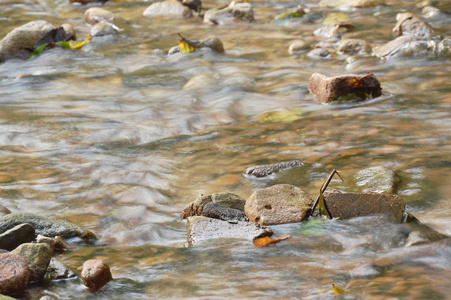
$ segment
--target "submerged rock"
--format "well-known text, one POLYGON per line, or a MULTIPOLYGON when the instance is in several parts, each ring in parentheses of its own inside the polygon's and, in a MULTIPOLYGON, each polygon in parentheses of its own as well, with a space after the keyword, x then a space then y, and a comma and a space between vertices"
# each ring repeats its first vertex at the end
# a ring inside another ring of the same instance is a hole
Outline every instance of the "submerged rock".
POLYGON ((92 259, 85 262, 82 269, 81 276, 84 285, 88 287, 90 290, 94 291, 99 289, 113 279, 109 267, 104 261, 96 259, 92 259))
POLYGON ((338 22, 330 25, 324 26, 314 31, 314 35, 317 36, 330 38, 336 35, 342 34, 347 32, 351 32, 355 30, 355 28, 352 24, 344 22, 338 22))
POLYGON ((187 218, 187 237, 189 245, 193 245, 199 242, 213 239, 226 238, 243 239, 251 241, 258 238, 272 235, 272 230, 264 226, 255 223, 238 221, 226 221, 198 216, 197 216, 187 218))
POLYGON ((0 253, 0 294, 4 294, 7 295, 11 294, 18 293, 25 290, 27 286, 29 281, 30 273, 27 262, 19 255, 11 253, 0 253))
POLYGON ((371 50, 371 46, 366 41, 359 39, 348 39, 340 42, 337 51, 344 54, 350 55, 354 55, 366 52, 368 52, 371 50))
POLYGON ((384 45, 375 47, 373 49, 373 55, 382 58, 388 58, 398 56, 413 56, 422 55, 433 54, 436 48, 436 43, 432 40, 424 40, 420 38, 414 36, 408 35, 403 35, 391 41, 384 45))
POLYGON ((296 167, 299 167, 304 165, 302 161, 298 160, 291 160, 293 161, 288 161, 272 164, 265 165, 261 165, 250 167, 245 170, 245 174, 254 176, 259 177, 265 177, 276 172, 296 167))
POLYGON ((330 51, 324 48, 316 48, 308 52, 307 56, 313 59, 321 60, 328 59, 331 57, 330 51))
POLYGON ((348 219, 356 217, 377 214, 383 214, 394 218, 397 222, 401 222, 403 220, 404 212, 406 204, 399 196, 395 195, 368 193, 352 193, 330 192, 326 192, 324 195, 324 200, 330 213, 333 218, 348 219))
POLYGON ((84 18, 84 19, 87 24, 94 25, 103 21, 112 22, 115 18, 113 13, 109 11, 102 8, 96 7, 91 7, 85 11, 84 18))
POLYGON ((72 278, 77 276, 71 269, 64 264, 58 260, 54 258, 51 258, 44 277, 47 281, 62 279, 72 278))
POLYGON ((202 212, 202 216, 212 218, 218 219, 226 221, 231 220, 248 221, 248 219, 245 214, 244 211, 227 207, 219 203, 213 203, 213 202, 205 205, 202 212))
POLYGON ((6 35, 0 42, 0 63, 6 60, 15 58, 24 59, 28 59, 32 52, 37 42, 48 32, 55 27, 51 24, 42 20, 34 21, 27 23, 20 27, 16 28, 6 35))
POLYGON ((393 33, 398 36, 406 35, 410 35, 425 38, 431 36, 433 32, 432 28, 429 24, 419 17, 411 13, 398 13, 396 17, 397 23, 393 29, 393 33))
POLYGON ((203 211, 204 206, 209 203, 217 203, 221 204, 226 207, 244 211, 244 207, 246 200, 235 194, 231 193, 217 193, 210 195, 200 195, 197 199, 186 206, 181 213, 181 218, 184 219, 191 216, 201 216, 203 211))
POLYGON ((115 25, 107 21, 104 20, 96 24, 91 28, 90 33, 92 37, 98 37, 102 36, 115 35, 119 30, 119 28, 115 25))
POLYGON ((313 202, 309 195, 299 188, 295 186, 287 184, 279 184, 268 188, 257 190, 246 200, 245 211, 246 215, 251 222, 255 222, 263 225, 284 224, 288 223, 301 222, 307 218, 313 202))
POLYGON ((385 193, 392 194, 396 193, 399 186, 401 182, 401 178, 393 171, 382 166, 375 166, 358 171, 354 176, 355 185, 359 188, 360 192, 365 193, 385 193))
POLYGON ((243 21, 254 22, 254 15, 252 5, 249 3, 232 1, 227 7, 216 9, 217 8, 210 9, 205 13, 204 18, 204 22, 216 25, 221 25, 237 21, 243 21))
POLYGON ((322 0, 319 2, 319 6, 322 7, 341 8, 339 9, 348 8, 360 8, 373 7, 381 5, 385 5, 385 1, 383 0, 322 0))
POLYGON ((340 101, 345 100, 355 100, 359 101, 379 97, 382 89, 378 80, 374 74, 370 73, 362 76, 354 74, 350 74, 332 77, 329 78, 319 73, 314 73, 309 80, 309 88, 312 94, 314 94, 321 103, 329 103, 338 100, 340 101))
POLYGON ((0 217, 4 216, 5 215, 10 214, 11 212, 8 208, 2 205, 0 205, 0 217))
POLYGON ((289 47, 288 52, 290 55, 294 55, 299 54, 308 50, 309 48, 310 50, 310 45, 304 41, 302 40, 296 40, 298 41, 294 41, 289 47))
POLYGON ((32 242, 35 237, 35 231, 34 227, 29 224, 25 223, 25 224, 18 225, 0 234, 0 249, 4 249, 10 251, 14 249, 20 245, 24 243, 32 242))
POLYGON ((64 220, 55 219, 41 216, 30 213, 14 213, 1 217, 0 218, 0 232, 3 232, 16 226, 25 223, 32 225, 35 229, 36 234, 40 234, 46 236, 60 236, 67 239, 78 237, 85 242, 91 242, 98 238, 90 231, 82 228, 74 224, 64 220))
POLYGON ((30 281, 38 281, 43 279, 53 253, 53 251, 49 245, 44 243, 25 243, 16 248, 12 253, 18 254, 24 258, 28 265, 30 272, 30 281))
POLYGON ((448 38, 445 38, 438 44, 437 49, 437 54, 441 56, 451 56, 451 38, 447 37, 448 38))
POLYGON ((428 226, 422 223, 414 216, 408 213, 404 214, 404 222, 407 223, 412 231, 409 234, 405 242, 405 247, 407 247, 424 244, 438 241, 444 239, 449 238, 449 236, 440 233, 428 226))
POLYGON ((184 5, 178 1, 164 1, 162 2, 157 2, 153 3, 148 7, 147 7, 143 13, 144 18, 145 17, 170 16, 175 16, 183 18, 189 18, 193 16, 192 11, 189 7, 184 5))

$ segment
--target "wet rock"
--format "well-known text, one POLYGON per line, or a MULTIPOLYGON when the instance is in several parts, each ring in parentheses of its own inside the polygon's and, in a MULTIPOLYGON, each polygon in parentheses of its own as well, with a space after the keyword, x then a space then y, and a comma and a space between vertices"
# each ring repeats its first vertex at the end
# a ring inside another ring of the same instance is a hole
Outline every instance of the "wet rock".
POLYGON ((55 239, 56 245, 55 243, 54 251, 65 251, 70 249, 70 247, 69 246, 61 236, 55 236, 54 241, 55 239))
POLYGON ((439 43, 437 47, 437 51, 438 55, 443 56, 451 56, 451 38, 447 37, 448 38, 445 38, 439 43))
POLYGON ((28 59, 32 52, 35 45, 42 37, 42 36, 55 27, 51 24, 42 20, 29 22, 20 27, 16 28, 6 35, 0 42, 0 62, 4 62, 6 60, 15 58, 24 59, 28 59))
POLYGON ((434 53, 436 47, 436 43, 431 40, 424 40, 414 36, 408 35, 403 35, 391 41, 384 45, 373 48, 373 55, 382 58, 388 58, 398 56, 408 56, 425 55, 434 53))
POLYGON ((403 219, 405 207, 405 203, 398 195, 393 195, 370 193, 351 193, 327 192, 324 195, 324 200, 330 213, 333 218, 348 219, 356 217, 377 214, 382 214, 394 218, 397 222, 401 222, 403 219))
POLYGON ((27 286, 29 281, 30 273, 27 262, 20 256, 16 254, 10 253, 4 253, 0 255, 0 294, 4 294, 7 295, 11 294, 18 293, 25 290, 27 286))
POLYGON ((204 22, 216 25, 221 25, 237 21, 243 21, 254 22, 254 15, 252 5, 249 3, 232 1, 229 6, 222 8, 217 9, 215 8, 207 11, 204 16, 204 22))
POLYGON ((48 281, 59 279, 63 279, 72 278, 77 276, 71 269, 64 264, 58 260, 52 257, 47 268, 44 278, 48 281))
POLYGON ((343 40, 339 45, 337 51, 344 54, 350 55, 354 55, 366 52, 370 52, 371 48, 370 44, 363 40, 359 39, 346 39, 348 40, 343 40))
POLYGON ((85 11, 84 18, 84 19, 87 24, 94 25, 103 21, 107 21, 110 22, 114 21, 115 18, 113 13, 104 9, 97 7, 91 7, 85 11))
POLYGON ((82 269, 81 276, 84 285, 88 287, 89 289, 94 291, 99 289, 109 282, 109 281, 113 279, 109 267, 104 261, 96 259, 92 259, 85 262, 82 269))
POLYGON ((308 52, 307 56, 313 59, 317 59, 320 60, 325 59, 329 59, 331 56, 330 51, 324 48, 317 48, 315 49, 314 49, 309 52, 308 52))
POLYGON ((419 221, 416 217, 409 213, 405 213, 403 221, 409 225, 411 231, 408 236, 405 242, 405 247, 409 247, 423 244, 430 243, 449 238, 448 236, 440 233, 428 226, 419 221))
POLYGON ((352 24, 343 22, 338 22, 330 25, 324 26, 314 31, 314 35, 317 36, 330 38, 336 35, 339 35, 344 33, 351 32, 355 30, 355 28, 352 24))
POLYGON ((226 221, 198 216, 197 216, 187 218, 187 236, 189 245, 193 245, 199 242, 213 239, 226 238, 244 239, 251 241, 255 239, 271 235, 273 230, 255 223, 238 221, 226 221))
POLYGON ((52 256, 53 252, 49 245, 42 243, 24 243, 11 252, 17 254, 23 257, 28 264, 30 272, 30 281, 38 281, 43 279, 52 256))
POLYGON ((279 163, 266 165, 260 165, 252 167, 250 167, 245 170, 245 174, 254 176, 259 177, 264 177, 274 173, 277 172, 291 168, 298 167, 300 167, 304 165, 302 161, 298 160, 294 160, 290 161, 287 161, 279 163))
POLYGON ((50 246, 52 250, 53 251, 56 245, 56 241, 53 239, 42 235, 38 235, 36 239, 36 242, 39 243, 44 243, 50 246))
POLYGON ((312 204, 312 199, 301 189, 292 185, 286 184, 279 184, 271 187, 255 191, 246 201, 245 210, 246 215, 251 222, 255 222, 263 225, 284 224, 289 223, 300 222, 306 219, 311 208, 312 204))
POLYGON ((244 211, 244 207, 246 200, 235 194, 231 193, 214 193, 216 194, 208 195, 204 196, 204 195, 199 196, 196 200, 187 205, 183 210, 181 214, 181 218, 185 219, 190 216, 201 216, 204 206, 209 203, 219 203, 227 207, 239 210, 244 211))
POLYGON ((391 194, 396 193, 401 182, 401 177, 393 171, 382 166, 375 166, 359 171, 354 175, 354 179, 355 185, 359 188, 360 192, 365 193, 386 193, 391 194))
POLYGON ((310 45, 306 42, 302 40, 296 40, 298 41, 294 41, 289 47, 288 52, 290 55, 294 55, 302 53, 306 51, 310 48, 310 45))
POLYGON ((322 7, 341 8, 339 9, 348 8, 360 8, 373 7, 381 5, 385 5, 385 1, 383 0, 322 0, 319 2, 319 6, 322 7))
MULTIPOLYGON (((189 40, 190 44, 197 49, 208 48, 212 50, 213 51, 220 53, 224 53, 225 52, 223 44, 221 40, 217 38, 211 37, 213 38, 209 38, 199 41, 195 41, 189 40)), ((168 54, 170 55, 181 52, 180 47, 178 46, 174 46, 169 50, 168 54)))
POLYGON ((8 208, 2 205, 0 205, 0 217, 4 216, 5 215, 10 214, 11 212, 8 208))
POLYGON ((202 8, 202 4, 201 0, 184 0, 180 2, 195 12, 200 12, 202 8))
POLYGON ((379 97, 382 89, 378 80, 374 74, 370 73, 363 75, 350 74, 332 77, 329 78, 319 73, 314 73, 309 80, 309 88, 311 93, 314 94, 321 103, 329 103, 338 100, 355 100, 359 101, 379 97))
POLYGON ((92 37, 96 37, 112 35, 116 35, 119 30, 119 28, 115 25, 107 21, 104 20, 96 24, 91 28, 90 33, 92 37))
POLYGON ((184 5, 178 1, 164 1, 162 2, 158 2, 154 3, 147 7, 143 13, 144 18, 145 17, 170 16, 177 16, 183 18, 188 18, 192 17, 192 12, 190 8, 184 5))
POLYGON ((76 40, 77 38, 75 30, 73 26, 69 23, 63 23, 61 26, 64 30, 68 36, 70 36, 72 40, 76 40))
POLYGON ((424 38, 429 37, 433 33, 433 29, 429 24, 419 17, 411 13, 398 13, 396 17, 397 23, 393 29, 393 33, 398 36, 406 35, 410 35, 419 37, 424 38))
POLYGON ((231 220, 248 221, 248 219, 245 214, 244 211, 227 207, 219 203, 214 203, 212 202, 205 205, 202 212, 202 216, 210 218, 213 218, 222 220, 226 221, 231 220))
POLYGON ((219 81, 220 77, 219 75, 210 73, 203 73, 194 76, 183 86, 183 90, 195 91, 196 90, 215 88, 215 84, 219 81))
POLYGON ((23 223, 27 223, 33 226, 35 229, 36 234, 40 234, 46 236, 60 236, 67 239, 74 238, 79 238, 86 242, 91 242, 98 238, 93 233, 65 220, 60 220, 41 216, 30 213, 13 213, 2 217, 0 217, 0 232, 3 232, 23 223))
POLYGON ((34 227, 29 224, 25 223, 25 224, 18 225, 6 231, 0 235, 0 248, 10 251, 14 249, 20 245, 24 243, 32 242, 35 237, 35 231, 34 227))

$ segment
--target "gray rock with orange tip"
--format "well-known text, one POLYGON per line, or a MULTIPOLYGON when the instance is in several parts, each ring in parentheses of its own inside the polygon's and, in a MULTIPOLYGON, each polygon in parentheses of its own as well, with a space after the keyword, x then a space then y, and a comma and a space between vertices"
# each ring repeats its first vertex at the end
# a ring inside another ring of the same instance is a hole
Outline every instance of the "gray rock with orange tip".
POLYGON ((245 208, 245 212, 250 221, 265 225, 284 224, 304 221, 308 216, 313 202, 309 195, 299 188, 295 186, 287 184, 279 184, 266 188, 255 191, 246 201, 245 208))
POLYGON ((92 259, 85 262, 82 269, 81 276, 84 285, 88 287, 89 289, 94 291, 99 289, 113 279, 111 273, 109 266, 105 262, 101 260, 96 259, 92 259))

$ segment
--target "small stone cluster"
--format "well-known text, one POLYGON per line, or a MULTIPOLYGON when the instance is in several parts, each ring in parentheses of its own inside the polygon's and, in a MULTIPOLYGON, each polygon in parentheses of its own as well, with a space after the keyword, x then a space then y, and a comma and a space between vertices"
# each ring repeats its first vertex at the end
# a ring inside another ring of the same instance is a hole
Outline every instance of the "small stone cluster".
MULTIPOLYGON (((67 266, 53 256, 57 253, 65 252, 70 247, 66 241, 73 242, 91 243, 96 240, 96 236, 91 232, 67 221, 49 218, 29 213, 7 213, 0 218, 0 294, 18 296, 24 293, 29 283, 45 282, 75 278, 79 276, 67 266)), ((90 290, 94 291, 102 287, 112 279, 111 273, 108 265, 104 261, 92 259, 85 262, 81 274, 82 281, 90 290)))

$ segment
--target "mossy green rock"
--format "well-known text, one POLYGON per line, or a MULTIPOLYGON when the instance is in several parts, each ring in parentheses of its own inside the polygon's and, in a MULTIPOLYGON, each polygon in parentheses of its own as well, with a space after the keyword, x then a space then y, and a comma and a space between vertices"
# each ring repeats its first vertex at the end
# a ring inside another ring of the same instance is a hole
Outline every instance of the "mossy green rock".
POLYGON ((85 242, 90 242, 97 239, 95 234, 74 224, 67 221, 42 216, 30 213, 13 213, 2 217, 0 217, 0 233, 8 230, 18 225, 25 223, 32 225, 35 229, 36 235, 39 234, 50 237, 59 236, 65 239, 78 238, 82 239, 85 242))

